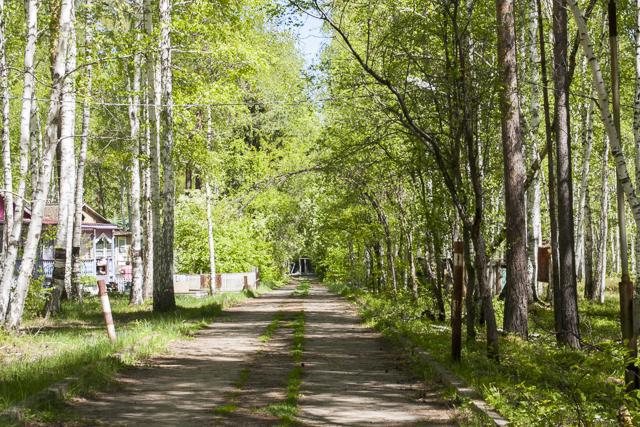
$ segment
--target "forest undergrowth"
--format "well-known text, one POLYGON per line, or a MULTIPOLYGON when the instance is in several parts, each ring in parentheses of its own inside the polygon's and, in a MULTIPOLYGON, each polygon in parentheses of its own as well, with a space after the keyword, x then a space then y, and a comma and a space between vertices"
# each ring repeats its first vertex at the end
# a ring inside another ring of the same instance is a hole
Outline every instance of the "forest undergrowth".
MULTIPOLYGON (((441 322, 431 320, 426 314, 434 304, 426 297, 416 303, 409 293, 397 295, 395 299, 389 294, 377 294, 342 284, 331 284, 329 289, 348 298, 356 304, 363 319, 371 326, 392 338, 395 330, 405 336, 479 391, 486 400, 515 425, 592 425, 593 420, 600 425, 617 425, 618 410, 623 403, 629 410, 635 423, 640 423, 640 407, 636 396, 624 395, 623 384, 625 351, 620 340, 609 338, 620 336, 619 323, 619 303, 615 292, 609 292, 603 305, 583 300, 579 301, 583 350, 558 348, 553 331, 553 308, 538 304, 532 305, 530 312, 530 339, 526 341, 510 335, 501 334, 500 343, 503 350, 500 364, 486 358, 486 343, 480 330, 475 341, 465 340, 461 363, 454 362, 451 357, 451 330, 449 321, 441 322)), ((503 302, 496 299, 494 303, 498 324, 502 324, 503 302)))

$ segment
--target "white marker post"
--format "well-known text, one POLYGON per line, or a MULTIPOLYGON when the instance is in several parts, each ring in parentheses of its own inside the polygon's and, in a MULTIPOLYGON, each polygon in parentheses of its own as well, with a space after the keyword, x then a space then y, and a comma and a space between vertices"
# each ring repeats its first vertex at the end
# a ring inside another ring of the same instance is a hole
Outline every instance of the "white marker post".
POLYGON ((98 282, 99 294, 100 298, 108 335, 112 343, 115 343, 117 338, 111 310, 110 303, 106 287, 105 280, 99 280, 98 282))

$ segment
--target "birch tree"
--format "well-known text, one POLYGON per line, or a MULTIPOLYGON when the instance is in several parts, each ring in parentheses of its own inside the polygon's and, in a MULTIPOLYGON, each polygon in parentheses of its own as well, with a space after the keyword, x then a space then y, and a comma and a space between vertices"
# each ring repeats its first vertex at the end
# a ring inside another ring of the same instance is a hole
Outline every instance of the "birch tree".
MULTIPOLYGON (((132 161, 131 166, 131 227, 132 239, 131 243, 132 273, 132 284, 130 304, 143 304, 143 288, 142 238, 141 219, 141 188, 140 165, 140 142, 139 138, 140 126, 139 108, 140 100, 141 58, 140 53, 134 54, 132 80, 130 85, 129 106, 130 137, 132 161)), ((141 22, 139 9, 141 5, 137 2, 133 5, 135 9, 134 14, 135 20, 132 26, 136 34, 136 42, 140 43, 142 34, 140 26, 141 22)))
POLYGON ((24 200, 26 192, 27 174, 29 163, 29 156, 31 141, 32 112, 35 105, 35 84, 34 61, 36 51, 38 0, 29 0, 25 3, 26 13, 26 42, 24 54, 23 96, 20 117, 20 138, 19 181, 15 203, 15 210, 18 214, 12 230, 11 230, 0 279, 0 325, 4 323, 7 313, 11 289, 14 282, 14 271, 18 256, 20 241, 22 235, 24 200))
POLYGON ((11 152, 10 129, 9 125, 10 115, 9 78, 9 73, 6 56, 6 21, 4 0, 0 0, 0 105, 2 120, 2 155, 3 169, 4 189, 3 193, 5 205, 4 209, 5 215, 5 222, 3 230, 1 244, 2 254, 5 254, 8 246, 9 234, 13 227, 14 219, 13 182, 11 152))
POLYGON ((93 56, 93 51, 92 47, 93 41, 93 5, 92 0, 86 0, 84 5, 85 9, 85 60, 87 64, 85 68, 86 78, 86 86, 83 103, 82 112, 82 119, 81 142, 79 151, 76 178, 72 243, 72 296, 82 302, 82 287, 80 282, 81 268, 82 220, 82 213, 84 205, 84 180, 85 166, 89 139, 91 115, 91 107, 89 101, 92 95, 93 75, 93 68, 92 64, 93 56))
POLYGON ((598 98, 597 104, 604 127, 611 146, 611 152, 616 166, 617 178, 626 196, 632 212, 636 225, 640 227, 640 199, 637 197, 633 183, 629 175, 626 160, 621 146, 620 141, 610 109, 609 98, 602 74, 599 62, 594 53, 593 45, 589 37, 585 20, 577 4, 576 0, 567 0, 567 3, 573 15, 577 25, 581 45, 592 75, 592 83, 598 98))
POLYGON ((609 139, 605 134, 602 161, 601 184, 600 219, 596 265, 596 280, 590 296, 591 300, 597 300, 604 304, 605 291, 606 285, 607 255, 608 220, 609 200, 609 185, 608 181, 609 171, 608 161, 609 151, 609 139))
POLYGON ((58 36, 55 49, 53 53, 52 82, 43 153, 42 163, 37 186, 32 197, 33 201, 28 231, 24 246, 22 261, 16 282, 15 288, 11 294, 9 318, 4 325, 9 329, 16 329, 20 325, 24 309, 24 304, 34 265, 41 234, 44 209, 48 195, 55 151, 58 143, 58 131, 63 92, 64 80, 66 72, 66 54, 71 33, 73 0, 62 0, 60 7, 58 36))
MULTIPOLYGON (((214 225, 212 212, 213 204, 213 196, 209 179, 205 178, 206 207, 207 219, 208 245, 209 253, 210 281, 210 291, 212 295, 215 293, 216 283, 216 262, 214 236, 214 225)), ((207 140, 209 153, 211 153, 213 146, 213 139, 212 122, 211 107, 207 107, 207 140)))
POLYGON ((73 22, 75 15, 75 8, 72 1, 71 12, 72 16, 70 27, 66 63, 66 71, 64 79, 60 117, 59 166, 60 174, 59 178, 58 218, 54 254, 53 289, 47 311, 51 314, 57 314, 60 310, 60 302, 63 292, 67 289, 68 265, 71 241, 73 226, 76 177, 75 144, 75 117, 76 111, 74 73, 76 66, 76 53, 75 30, 73 22))

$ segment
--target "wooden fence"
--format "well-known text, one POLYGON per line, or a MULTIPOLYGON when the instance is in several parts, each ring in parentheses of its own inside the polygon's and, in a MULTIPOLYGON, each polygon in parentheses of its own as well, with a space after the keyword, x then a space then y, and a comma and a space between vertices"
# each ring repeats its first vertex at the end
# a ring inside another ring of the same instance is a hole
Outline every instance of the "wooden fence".
MULTIPOLYGON (((250 272, 230 273, 216 274, 215 289, 215 293, 228 292, 240 292, 245 289, 250 290, 255 290, 259 285, 259 272, 256 270, 250 272)), ((174 277, 174 292, 177 294, 185 294, 203 292, 210 292, 210 274, 176 274, 174 277)))

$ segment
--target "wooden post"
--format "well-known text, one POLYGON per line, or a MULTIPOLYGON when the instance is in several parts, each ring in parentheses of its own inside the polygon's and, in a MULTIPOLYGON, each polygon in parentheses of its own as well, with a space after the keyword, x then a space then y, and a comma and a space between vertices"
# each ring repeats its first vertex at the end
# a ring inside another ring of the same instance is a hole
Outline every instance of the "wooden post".
POLYGON ((453 243, 453 287, 452 310, 451 318, 452 330, 452 357, 454 361, 460 361, 461 357, 462 325, 462 309, 464 262, 464 243, 459 241, 453 243))
POLYGON ((110 303, 106 287, 105 280, 98 280, 98 286, 101 303, 108 335, 112 343, 116 341, 116 333, 111 311, 110 303))
POLYGON ((219 273, 217 273, 215 277, 215 287, 218 293, 222 292, 221 291, 222 285, 222 275, 219 273))
POLYGON ((244 275, 243 278, 243 290, 247 290, 246 291, 250 290, 249 284, 248 283, 248 279, 247 275, 244 275))

